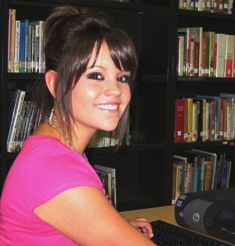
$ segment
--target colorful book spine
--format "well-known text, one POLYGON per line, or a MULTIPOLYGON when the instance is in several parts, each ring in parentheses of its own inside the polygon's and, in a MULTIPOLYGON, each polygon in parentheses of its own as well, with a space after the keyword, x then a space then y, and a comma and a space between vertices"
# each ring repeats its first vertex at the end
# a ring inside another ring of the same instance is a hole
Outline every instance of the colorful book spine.
POLYGON ((14 57, 14 72, 19 72, 20 68, 20 36, 21 22, 18 20, 16 20, 15 25, 15 43, 14 48, 15 46, 14 57))

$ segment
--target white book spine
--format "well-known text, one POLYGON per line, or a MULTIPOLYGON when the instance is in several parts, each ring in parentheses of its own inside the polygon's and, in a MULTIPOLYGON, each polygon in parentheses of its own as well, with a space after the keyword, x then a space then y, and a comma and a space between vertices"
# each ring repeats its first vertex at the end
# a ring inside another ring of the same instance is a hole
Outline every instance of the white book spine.
POLYGON ((16 20, 15 29, 15 44, 14 61, 14 72, 19 72, 20 67, 19 63, 20 47, 20 24, 21 24, 19 20, 16 20))
POLYGON ((20 114, 22 109, 25 96, 25 91, 20 91, 19 97, 17 101, 16 102, 17 104, 16 109, 12 118, 12 123, 11 132, 8 133, 10 134, 9 136, 7 148, 8 153, 9 152, 14 152, 14 141, 18 125, 17 124, 19 117, 20 114))
POLYGON ((216 77, 223 77, 224 75, 224 62, 225 58, 226 40, 226 34, 217 33, 216 36, 217 47, 216 68, 216 77))

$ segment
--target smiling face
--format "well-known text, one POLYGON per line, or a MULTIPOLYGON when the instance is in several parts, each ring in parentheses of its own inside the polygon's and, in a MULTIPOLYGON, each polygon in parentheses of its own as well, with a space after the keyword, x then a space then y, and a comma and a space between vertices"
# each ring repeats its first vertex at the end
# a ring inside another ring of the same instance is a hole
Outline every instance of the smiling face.
POLYGON ((117 126, 119 121, 130 101, 131 95, 129 84, 130 72, 120 70, 115 66, 110 54, 108 47, 105 42, 102 45, 97 58, 95 62, 96 49, 93 50, 91 57, 86 70, 81 77, 72 90, 71 97, 71 110, 78 127, 78 132, 85 131, 95 132, 97 130, 113 131, 117 126))

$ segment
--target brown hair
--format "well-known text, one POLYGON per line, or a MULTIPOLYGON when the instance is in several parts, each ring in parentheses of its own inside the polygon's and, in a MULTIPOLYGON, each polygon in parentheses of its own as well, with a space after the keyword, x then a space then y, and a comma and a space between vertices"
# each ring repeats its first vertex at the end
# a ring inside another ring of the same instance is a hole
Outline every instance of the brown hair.
MULTIPOLYGON (((137 59, 135 49, 132 41, 125 32, 113 24, 111 17, 103 12, 93 11, 90 9, 80 9, 70 6, 62 6, 56 8, 48 18, 45 25, 45 51, 46 71, 53 70, 57 73, 55 84, 55 100, 49 93, 44 82, 44 91, 46 96, 43 101, 43 113, 50 112, 53 107, 56 108, 59 121, 69 139, 71 140, 72 122, 75 122, 69 108, 71 91, 74 85, 80 78, 82 74, 86 71, 87 65, 90 59, 94 46, 97 45, 96 57, 98 56, 102 43, 106 42, 110 51, 112 59, 117 68, 126 70, 131 72, 130 83, 130 87, 132 90, 137 64, 137 59)), ((119 122, 117 138, 120 142, 126 130, 127 113, 126 111, 119 122)))

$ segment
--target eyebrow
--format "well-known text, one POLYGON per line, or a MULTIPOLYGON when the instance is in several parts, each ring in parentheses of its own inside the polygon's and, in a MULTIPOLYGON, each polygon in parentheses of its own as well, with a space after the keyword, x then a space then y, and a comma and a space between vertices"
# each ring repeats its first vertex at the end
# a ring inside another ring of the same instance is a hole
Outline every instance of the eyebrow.
MULTIPOLYGON (((106 68, 100 65, 97 65, 93 64, 95 65, 91 67, 87 67, 87 70, 95 68, 99 68, 104 70, 108 70, 106 68)), ((119 70, 122 72, 126 73, 130 73, 131 75, 131 71, 129 70, 119 70)))
POLYGON ((95 65, 95 63, 93 66, 89 67, 86 68, 89 69, 96 68, 107 69, 104 67, 99 65, 95 65))

